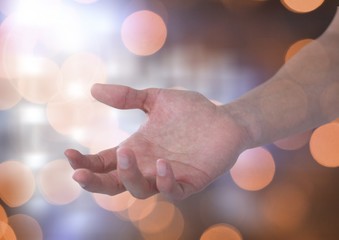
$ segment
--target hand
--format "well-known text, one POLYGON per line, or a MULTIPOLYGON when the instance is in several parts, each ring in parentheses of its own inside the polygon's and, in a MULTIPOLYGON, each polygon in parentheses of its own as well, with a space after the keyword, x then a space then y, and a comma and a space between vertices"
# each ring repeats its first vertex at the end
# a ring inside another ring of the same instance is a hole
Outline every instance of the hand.
POLYGON ((138 198, 146 198, 159 192, 171 199, 183 199, 203 189, 232 166, 240 153, 245 148, 246 132, 220 107, 215 105, 199 93, 179 90, 157 89, 136 90, 125 86, 95 84, 92 89, 92 95, 98 100, 115 108, 122 109, 142 109, 148 116, 147 122, 140 126, 138 131, 118 146, 98 153, 94 155, 84 155, 73 149, 66 150, 65 154, 68 158, 72 167, 76 170, 73 177, 83 188, 89 191, 114 195, 127 190, 134 196, 138 198))

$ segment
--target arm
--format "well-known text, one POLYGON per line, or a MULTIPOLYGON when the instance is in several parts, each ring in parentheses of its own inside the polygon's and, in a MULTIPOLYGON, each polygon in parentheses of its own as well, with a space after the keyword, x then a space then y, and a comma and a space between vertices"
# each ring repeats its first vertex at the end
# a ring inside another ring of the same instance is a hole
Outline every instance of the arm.
POLYGON ((248 130, 252 140, 251 146, 258 146, 264 144, 313 128, 330 121, 339 116, 339 11, 326 31, 316 40, 302 49, 299 53, 290 60, 269 80, 260 86, 249 92, 236 101, 223 106, 225 112, 232 115, 235 120, 240 123, 248 130))
POLYGON ((100 101, 115 108, 124 109, 142 109, 148 116, 147 121, 129 138, 118 146, 92 155, 84 155, 70 148, 65 153, 75 171, 73 178, 86 190, 114 195, 127 190, 137 198, 146 198, 159 192, 171 199, 182 199, 202 190, 219 176, 232 167, 240 153, 246 149, 264 144, 320 125, 339 116, 339 46, 338 34, 339 16, 336 16, 332 24, 320 38, 308 46, 282 67, 280 71, 270 80, 246 94, 242 98, 223 106, 216 106, 199 93, 165 89, 152 89, 136 90, 125 86, 109 85, 95 85, 92 89, 92 95, 100 101))

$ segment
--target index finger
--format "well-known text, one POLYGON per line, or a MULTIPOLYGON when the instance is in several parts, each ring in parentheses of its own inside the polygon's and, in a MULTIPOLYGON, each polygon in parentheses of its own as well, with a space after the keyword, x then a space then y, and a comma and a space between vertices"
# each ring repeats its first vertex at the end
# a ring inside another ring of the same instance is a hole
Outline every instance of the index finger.
POLYGON ((65 151, 65 155, 68 159, 73 169, 78 169, 83 168, 91 170, 92 172, 101 173, 106 173, 116 169, 117 163, 116 153, 117 147, 109 149, 100 152, 96 154, 89 154, 85 155, 74 149, 68 149, 65 151))

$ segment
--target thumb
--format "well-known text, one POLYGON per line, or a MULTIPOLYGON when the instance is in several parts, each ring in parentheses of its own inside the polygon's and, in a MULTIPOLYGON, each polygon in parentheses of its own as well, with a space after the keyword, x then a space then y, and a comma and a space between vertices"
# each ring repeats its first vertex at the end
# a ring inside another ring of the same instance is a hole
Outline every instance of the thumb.
POLYGON ((122 109, 140 109, 148 113, 150 109, 153 104, 158 91, 158 89, 151 89, 137 90, 126 86, 120 85, 98 84, 94 84, 91 90, 92 96, 99 101, 115 108, 122 109))

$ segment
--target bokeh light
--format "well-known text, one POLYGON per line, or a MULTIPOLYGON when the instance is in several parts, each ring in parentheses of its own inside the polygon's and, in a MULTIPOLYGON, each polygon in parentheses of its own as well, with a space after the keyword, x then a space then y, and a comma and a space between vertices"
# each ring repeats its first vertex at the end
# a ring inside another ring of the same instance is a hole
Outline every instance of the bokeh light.
POLYGON ((18 207, 24 204, 30 200, 34 192, 35 188, 35 180, 32 171, 25 165, 18 161, 6 161, 0 164, 0 196, 7 205, 11 207, 18 207))
POLYGON ((185 221, 183 215, 179 209, 175 207, 174 211, 175 210, 173 218, 169 225, 165 226, 167 227, 161 230, 162 231, 154 232, 144 232, 146 231, 141 232, 142 235, 145 240, 160 240, 158 239, 165 240, 174 240, 181 239, 181 237, 184 231, 185 225, 185 221))
POLYGON ((99 152, 100 151, 111 148, 118 145, 129 137, 131 134, 128 133, 124 131, 119 128, 113 123, 109 128, 105 127, 105 125, 93 125, 85 130, 84 133, 85 136, 81 139, 76 139, 79 143, 83 143, 84 138, 89 139, 91 135, 92 137, 91 141, 87 141, 90 143, 89 148, 90 153, 94 154, 99 152))
POLYGON ((16 236, 13 230, 10 225, 6 224, 8 223, 2 222, 0 220, 0 239, 3 240, 17 240, 16 236))
POLYGON ((332 122, 319 127, 313 133, 310 140, 310 147, 311 153, 314 159, 321 165, 327 167, 339 167, 339 122, 332 122))
POLYGON ((176 207, 171 203, 163 201, 159 201, 155 205, 147 205, 144 210, 140 213, 145 216, 142 220, 138 221, 136 225, 141 232, 150 233, 158 233, 169 227, 175 216, 175 211, 176 207), (147 213, 148 214, 142 214, 143 211, 147 213), (149 208, 153 209, 151 210, 151 212, 149 208))
POLYGON ((35 125, 44 124, 46 121, 45 110, 43 105, 27 105, 29 104, 21 106, 20 107, 18 110, 19 115, 20 123, 24 125, 35 125))
POLYGON ((34 103, 46 103, 54 96, 58 93, 61 88, 62 84, 60 71, 59 67, 56 63, 51 60, 46 58, 28 56, 21 59, 19 63, 18 83, 17 84, 18 90, 26 100, 30 101, 34 103))
POLYGON ((279 148, 285 150, 296 150, 301 148, 305 146, 309 141, 312 134, 312 131, 306 131, 306 132, 298 134, 282 139, 275 141, 274 144, 275 145, 279 148))
POLYGON ((43 235, 41 227, 39 223, 33 218, 27 215, 21 214, 17 214, 9 217, 8 222, 9 220, 9 225, 10 225, 15 233, 17 240, 43 240, 43 235))
POLYGON ((310 12, 320 7, 324 2, 324 0, 306 0, 308 1, 302 0, 281 0, 281 3, 289 10, 298 13, 305 13, 310 12))
POLYGON ((34 9, 37 10, 35 7, 40 4, 41 5, 45 3, 46 4, 50 6, 53 4, 57 4, 61 2, 63 0, 1 0, 0 5, 0 12, 4 14, 5 15, 9 15, 17 11, 22 11, 23 8, 26 8, 31 5, 32 7, 25 11, 32 12, 34 9))
POLYGON ((26 26, 35 27, 44 27, 50 23, 55 15, 53 14, 60 4, 62 0, 13 0, 12 5, 14 12, 18 17, 19 22, 26 26))
POLYGON ((313 41, 313 39, 302 39, 292 44, 288 49, 285 55, 285 62, 289 60, 291 58, 305 46, 313 41))
POLYGON ((93 101, 88 98, 80 98, 72 100, 68 100, 69 96, 65 94, 59 94, 52 99, 47 105, 47 118, 50 125, 58 132, 62 134, 69 134, 73 133, 77 129, 83 129, 91 123, 92 116, 93 112, 93 101))
MULTIPOLYGON (((11 40, 6 42, 13 46, 18 46, 26 43, 33 35, 36 39, 32 47, 40 53, 60 53, 60 51, 80 50, 83 46, 83 41, 85 33, 77 12, 65 5, 61 4, 61 0, 19 0, 17 5, 13 3, 15 11, 8 17, 13 24, 10 28, 11 36, 11 40), (23 39, 15 38, 20 36, 26 36, 23 39), (13 40, 16 40, 14 45, 12 44, 13 40)), ((22 52, 26 54, 32 53, 31 48, 29 52, 22 52)))
MULTIPOLYGON (((218 105, 232 100, 263 81, 263 76, 273 72, 282 64, 288 42, 292 39, 321 36, 334 13, 334 5, 329 3, 311 14, 297 14, 289 12, 279 1, 259 0, 228 0, 208 1, 180 0, 140 0, 120 1, 98 0, 0 0, 0 103, 2 160, 0 166, 0 239, 12 240, 71 239, 133 239, 156 240, 197 239, 216 239, 239 240, 243 238, 304 240, 322 239, 323 235, 338 236, 335 186, 337 169, 328 169, 309 161, 308 143, 313 130, 273 142, 277 147, 284 150, 302 150, 287 152, 273 148, 276 158, 268 157, 267 165, 260 155, 243 164, 246 171, 239 175, 242 182, 236 180, 235 168, 210 186, 207 190, 174 204, 167 202, 159 195, 143 200, 135 199, 128 191, 115 196, 86 193, 71 178, 73 171, 66 160, 50 161, 60 157, 64 149, 69 147, 92 153, 119 145, 146 119, 142 111, 120 111, 96 101, 90 95, 90 87, 97 82, 128 85, 137 88, 180 86, 202 93, 218 105), (21 159, 8 172, 6 159, 21 159), (298 161, 281 161, 274 167, 274 160, 289 158, 298 161), (27 172, 34 172, 36 179, 24 177, 27 172), (273 177, 275 182, 262 191, 252 192, 261 189, 271 182, 273 177), (308 21, 314 23, 307 28, 303 28, 308 21), (293 180, 290 186, 284 186, 287 180, 293 180), (225 223, 234 224, 240 231, 225 223)), ((306 79, 306 84, 311 86, 320 79, 327 79, 335 64, 330 59, 335 52, 327 51, 317 40, 304 39, 293 44, 285 55, 291 65, 286 69, 288 79, 281 79, 283 87, 264 89, 264 95, 259 97, 257 107, 263 118, 261 124, 280 131, 303 121, 313 103, 297 84, 306 79), (283 120, 275 113, 290 111, 291 95, 300 97, 292 102, 302 111, 283 120), (286 99, 286 104, 277 104, 270 100, 281 93, 286 99), (297 63, 300 58, 308 59, 310 71, 299 71, 305 66, 297 63), (317 48, 313 55, 305 53, 311 46, 317 48)), ((322 87, 318 100, 323 114, 331 121, 335 116, 339 87, 338 83, 322 87)), ((329 142, 313 143, 329 156, 327 148, 336 149, 331 138, 329 142)), ((314 1, 303 1, 304 6, 314 1)))
POLYGON ((102 208, 108 211, 116 212, 120 212, 126 210, 137 200, 127 191, 114 196, 112 196, 101 194, 94 193, 93 196, 96 203, 102 208))
POLYGON ((72 55, 64 61, 61 68, 63 83, 63 90, 70 95, 70 99, 72 97, 90 96, 90 90, 94 83, 105 83, 107 79, 107 70, 106 66, 102 60, 97 56, 91 53, 85 52, 80 52, 72 55))
POLYGON ((242 237, 240 232, 234 227, 230 225, 226 224, 218 224, 214 225, 205 230, 200 239, 201 240, 219 240, 223 239, 228 240, 242 240, 242 237))
POLYGON ((274 176, 275 172, 275 164, 272 155, 265 149, 261 147, 250 149, 240 154, 237 161, 230 171, 231 176, 235 183, 241 188, 247 190, 254 191, 262 189, 268 185, 272 180, 274 176))
POLYGON ((73 0, 76 2, 83 4, 91 4, 96 2, 99 0, 73 0))
POLYGON ((124 131, 119 127, 116 110, 111 107, 91 99, 86 96, 70 99, 69 93, 63 92, 54 97, 47 105, 47 119, 51 126, 58 132, 69 136, 84 146, 89 148, 94 153, 119 144, 130 135, 124 131))
POLYGON ((16 15, 11 15, 3 20, 0 26, 0 57, 1 61, 0 72, 3 77, 12 80, 17 79, 20 73, 19 64, 23 56, 32 55, 36 46, 38 39, 38 32, 34 29, 29 26, 23 24, 20 19, 20 16, 16 15))
POLYGON ((111 107, 96 101, 89 103, 92 105, 91 109, 92 113, 88 112, 87 122, 82 126, 78 126, 72 131, 71 136, 77 141, 81 144, 89 148, 90 148, 91 152, 97 152, 105 149, 110 148, 119 144, 130 135, 119 128, 116 110, 111 107))
POLYGON ((123 23, 121 30, 121 34, 122 40, 127 49, 136 55, 145 56, 151 55, 155 53, 160 49, 161 49, 165 42, 167 37, 167 28, 165 23, 161 17, 157 14, 151 11, 144 10, 142 11, 138 11, 128 16, 123 23))
POLYGON ((139 221, 147 217, 154 209, 157 203, 157 196, 152 196, 152 197, 145 199, 136 199, 131 206, 127 209, 128 213, 128 216, 131 221, 139 221))
POLYGON ((37 19, 45 23, 42 28, 39 35, 39 42, 44 48, 45 53, 49 53, 52 55, 63 53, 63 52, 68 54, 84 50, 86 46, 90 33, 89 29, 84 25, 84 22, 79 12, 75 9, 63 4, 58 5, 60 6, 52 7, 53 6, 48 7, 49 11, 47 11, 45 7, 43 14, 37 19))
POLYGON ((270 189, 261 201, 263 214, 266 220, 269 224, 274 226, 278 231, 291 231, 298 228, 302 222, 305 218, 310 206, 307 197, 303 191, 297 187, 291 184, 289 185, 285 185, 281 185, 275 188, 270 189))
MULTIPOLYGON (((40 169, 46 162, 48 158, 48 154, 44 152, 35 151, 28 153, 26 153, 23 157, 22 161, 34 171, 40 169)), ((32 113, 37 113, 33 111, 32 113)))
POLYGON ((68 204, 77 199, 81 192, 81 187, 72 179, 73 171, 67 160, 60 159, 60 160, 51 161, 41 168, 40 172, 38 176, 38 183, 39 189, 45 199, 50 203, 56 205, 63 205, 68 204))
POLYGON ((6 79, 2 78, 0 78, 0 97, 1 95, 0 102, 0 110, 6 110, 11 108, 15 106, 16 104, 20 102, 21 98, 21 96, 16 89, 11 83, 11 82, 6 79))

